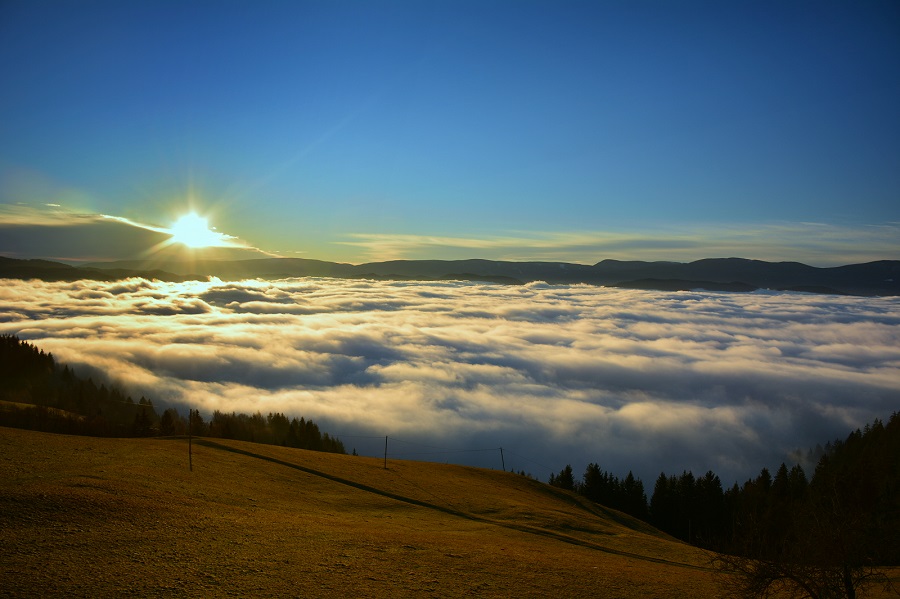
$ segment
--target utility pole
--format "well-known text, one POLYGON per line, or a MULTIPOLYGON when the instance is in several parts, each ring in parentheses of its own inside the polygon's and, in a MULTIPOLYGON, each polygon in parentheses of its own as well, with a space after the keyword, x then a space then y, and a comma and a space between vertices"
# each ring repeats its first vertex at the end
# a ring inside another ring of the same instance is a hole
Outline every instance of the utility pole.
POLYGON ((388 440, 388 436, 386 436, 385 439, 384 461, 384 469, 387 469, 387 460, 388 440))
POLYGON ((499 449, 500 451, 502 468, 505 473, 505 461, 503 455, 503 449, 501 446, 499 449))

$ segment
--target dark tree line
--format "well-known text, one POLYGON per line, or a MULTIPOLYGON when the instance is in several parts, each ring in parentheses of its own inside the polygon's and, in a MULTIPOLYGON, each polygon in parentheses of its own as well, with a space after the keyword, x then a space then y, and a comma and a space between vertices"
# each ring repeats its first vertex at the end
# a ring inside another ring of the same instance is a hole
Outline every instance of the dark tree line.
POLYGON ((766 471, 734 492, 736 499, 732 537, 717 561, 723 568, 735 573, 735 586, 745 594, 762 597, 780 589, 798 597, 854 597, 871 585, 891 586, 890 581, 881 568, 900 565, 900 414, 894 413, 886 424, 878 420, 840 440, 828 444, 808 484, 797 466, 789 470, 783 464, 772 479, 766 471))
POLYGON ((675 537, 716 552, 715 563, 730 574, 731 591, 742 596, 765 597, 780 593, 790 597, 852 597, 871 584, 890 584, 880 567, 900 565, 900 413, 894 413, 885 425, 880 419, 845 438, 827 444, 810 479, 801 466, 781 464, 773 475, 766 467, 754 478, 726 489, 712 470, 700 477, 687 470, 678 475, 659 474, 649 504, 637 505, 644 486, 630 475, 623 481, 591 464, 580 481, 575 481, 571 466, 550 477, 550 484, 577 492, 599 502, 646 520, 675 537))
POLYGON ((91 379, 81 379, 66 366, 59 366, 51 355, 14 336, 4 335, 0 337, 0 425, 50 432, 96 436, 170 436, 187 434, 241 440, 319 451, 346 453, 343 444, 339 439, 321 431, 313 421, 302 418, 289 419, 281 413, 270 413, 266 418, 259 413, 253 414, 215 412, 210 422, 205 422, 199 412, 191 411, 191 424, 172 407, 158 415, 151 401, 143 397, 136 403, 120 389, 114 386, 98 385, 91 379))
POLYGON ((83 379, 77 376, 66 366, 57 365, 51 353, 46 353, 12 335, 2 335, 0 339, 0 425, 51 432, 97 436, 149 436, 158 427, 159 417, 151 401, 142 397, 136 402, 119 388, 95 383, 91 378, 83 379))
POLYGON ((635 477, 630 470, 624 479, 620 479, 607 471, 601 470, 600 466, 591 462, 587 467, 580 481, 575 481, 571 466, 567 465, 559 474, 550 476, 549 484, 561 488, 574 491, 595 502, 626 513, 641 519, 647 519, 647 499, 641 479, 635 477))
POLYGON ((729 505, 719 477, 712 470, 700 477, 695 477, 691 471, 685 471, 679 476, 667 476, 663 473, 657 478, 649 506, 649 521, 658 528, 680 539, 703 546, 709 546, 728 533, 731 520, 729 516, 729 505))
POLYGON ((208 436, 284 446, 288 447, 345 454, 343 443, 338 439, 320 431, 319 427, 311 420, 306 420, 302 417, 290 419, 281 413, 270 413, 264 417, 260 412, 250 415, 233 413, 229 414, 216 410, 208 426, 208 436))
POLYGON ((894 413, 886 424, 878 420, 844 439, 827 444, 810 480, 800 465, 789 467, 783 462, 773 475, 766 467, 754 478, 724 490, 717 476, 712 471, 700 478, 687 471, 676 477, 659 474, 650 502, 650 522, 660 529, 688 542, 719 551, 775 559, 788 554, 805 538, 811 538, 818 529, 828 529, 834 538, 820 544, 840 543, 860 554, 865 553, 871 562, 883 565, 900 565, 900 414, 894 413))

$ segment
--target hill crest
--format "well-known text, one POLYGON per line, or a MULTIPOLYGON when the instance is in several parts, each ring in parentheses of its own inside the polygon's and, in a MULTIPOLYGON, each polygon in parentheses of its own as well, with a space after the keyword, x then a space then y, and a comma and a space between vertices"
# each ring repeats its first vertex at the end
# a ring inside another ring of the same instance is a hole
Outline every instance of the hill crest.
POLYGON ((686 263, 658 261, 654 262, 604 260, 592 265, 558 262, 517 262, 476 259, 464 260, 396 260, 355 265, 297 258, 270 258, 229 261, 125 261, 89 264, 76 268, 60 263, 2 258, 0 262, 0 277, 54 280, 74 280, 80 278, 106 280, 136 276, 166 280, 204 279, 211 276, 227 279, 259 278, 269 280, 298 277, 330 277, 437 281, 451 279, 513 284, 541 281, 553 284, 588 284, 632 288, 746 291, 761 289, 869 296, 900 295, 900 260, 886 260, 835 267, 819 268, 796 262, 769 262, 739 258, 709 258, 686 263))

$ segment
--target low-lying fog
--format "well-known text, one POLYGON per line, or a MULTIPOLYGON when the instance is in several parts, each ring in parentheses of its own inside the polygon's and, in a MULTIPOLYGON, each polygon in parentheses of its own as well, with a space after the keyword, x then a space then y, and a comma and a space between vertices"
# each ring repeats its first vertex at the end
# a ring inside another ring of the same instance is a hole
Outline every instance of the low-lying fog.
POLYGON ((144 394, 159 406, 198 407, 208 419, 214 410, 267 413, 273 411, 310 418, 363 455, 382 455, 385 435, 392 436, 391 455, 501 468, 497 451, 457 451, 503 447, 507 469, 524 470, 543 480, 569 462, 579 476, 589 461, 623 477, 632 468, 650 493, 658 472, 716 471, 727 486, 789 459, 791 452, 831 440, 900 408, 900 298, 868 298, 779 293, 662 292, 535 284, 520 287, 454 282, 385 282, 326 279, 171 283, 136 280, 64 283, 0 281, 0 332, 20 335, 85 375, 101 369, 136 398, 144 394))

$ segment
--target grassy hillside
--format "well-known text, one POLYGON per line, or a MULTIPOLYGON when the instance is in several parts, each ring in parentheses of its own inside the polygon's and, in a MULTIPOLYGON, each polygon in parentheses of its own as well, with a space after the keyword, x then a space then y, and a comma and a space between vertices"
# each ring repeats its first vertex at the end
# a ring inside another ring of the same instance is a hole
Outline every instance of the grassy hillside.
POLYGON ((64 436, 0 427, 0 596, 141 596, 158 597, 267 596, 304 597, 501 596, 690 597, 718 595, 717 575, 708 570, 703 552, 668 538, 643 523, 555 488, 511 473, 421 462, 389 462, 386 471, 381 460, 221 440, 194 440, 193 472, 188 470, 187 439, 110 439, 64 436))

